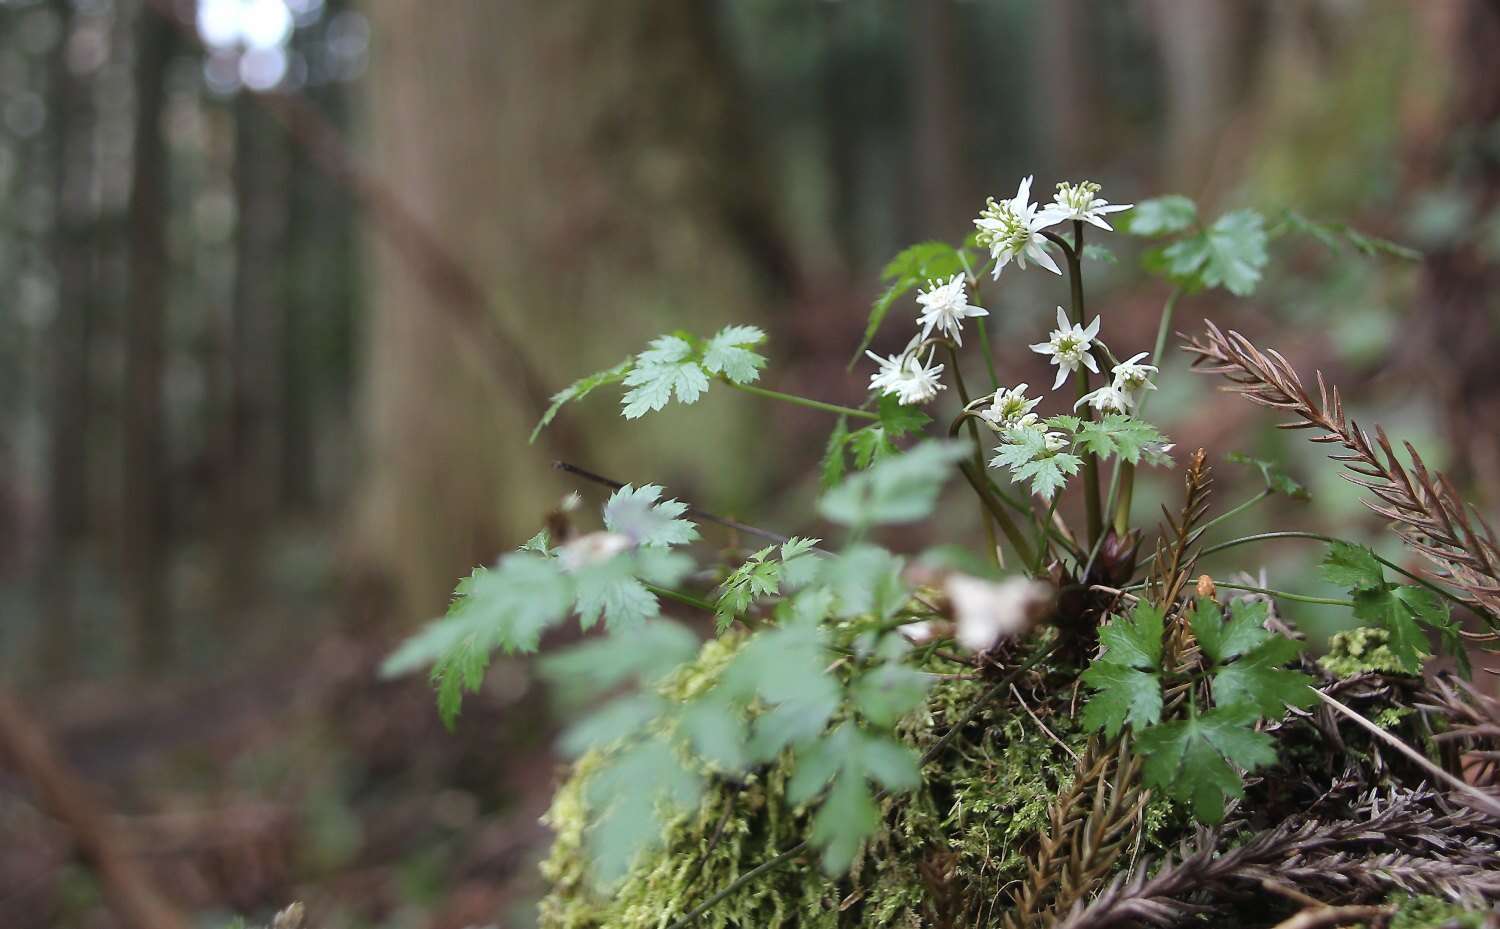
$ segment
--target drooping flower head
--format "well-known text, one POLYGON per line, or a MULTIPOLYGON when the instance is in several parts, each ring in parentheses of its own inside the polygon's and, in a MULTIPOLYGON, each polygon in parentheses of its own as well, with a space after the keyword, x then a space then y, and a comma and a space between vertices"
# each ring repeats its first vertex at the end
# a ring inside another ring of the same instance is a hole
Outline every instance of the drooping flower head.
POLYGON ((934 330, 950 338, 958 345, 962 346, 961 331, 961 322, 964 318, 988 316, 988 311, 980 307, 968 304, 964 276, 956 273, 946 282, 929 281, 929 288, 918 295, 916 300, 923 308, 919 316, 922 340, 928 338, 934 330))
POLYGON ((1095 374, 1099 371, 1091 352, 1094 337, 1099 333, 1100 317, 1095 317, 1086 328, 1069 322, 1066 312, 1060 305, 1057 309, 1057 328, 1051 334, 1048 342, 1030 345, 1031 351, 1051 356, 1052 362, 1059 366, 1053 389, 1061 387, 1069 375, 1082 365, 1095 374))
POLYGON ((1107 384, 1082 396, 1075 404, 1075 410, 1086 404, 1100 413, 1129 413, 1133 406, 1132 398, 1115 384, 1107 384))
POLYGON ((1028 259, 1059 275, 1063 272, 1045 249, 1045 240, 1037 233, 1056 221, 1045 221, 1035 204, 1030 202, 1030 188, 1033 178, 1029 175, 1020 182, 1015 198, 999 201, 990 197, 986 208, 974 222, 978 230, 977 242, 981 247, 988 248, 996 264, 992 275, 997 279, 1005 266, 1013 259, 1024 270, 1028 259))
POLYGON ((1147 352, 1141 352, 1112 368, 1113 386, 1118 389, 1134 396, 1146 390, 1156 390, 1152 379, 1158 372, 1158 368, 1154 365, 1138 363, 1148 356, 1147 352))
POLYGON ((1119 212, 1132 208, 1133 204, 1111 204, 1096 195, 1102 190, 1099 184, 1089 181, 1083 181, 1077 184, 1059 183, 1052 203, 1041 209, 1039 219, 1042 223, 1042 228, 1069 220, 1078 220, 1112 231, 1112 227, 1102 218, 1103 214, 1119 212))
POLYGON ((997 391, 989 408, 982 410, 979 415, 990 426, 997 431, 1002 431, 1022 425, 1028 416, 1034 419, 1033 409, 1040 402, 1040 398, 1027 398, 1025 394, 1028 384, 1022 383, 1013 388, 997 391))
POLYGON ((935 350, 929 352, 929 357, 924 365, 914 353, 908 355, 901 371, 893 385, 894 390, 888 389, 887 393, 895 393, 900 403, 907 406, 923 404, 935 398, 939 391, 946 389, 940 378, 945 365, 932 363, 935 350))

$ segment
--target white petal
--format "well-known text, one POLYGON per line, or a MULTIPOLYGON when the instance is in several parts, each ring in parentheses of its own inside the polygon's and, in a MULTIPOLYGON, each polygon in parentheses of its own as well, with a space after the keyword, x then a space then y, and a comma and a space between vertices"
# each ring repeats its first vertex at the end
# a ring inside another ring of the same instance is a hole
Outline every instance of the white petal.
POLYGON ((1057 391, 1065 382, 1069 372, 1068 368, 1059 365, 1057 375, 1052 389, 1057 391))
POLYGON ((1090 341, 1098 334, 1101 322, 1101 317, 1096 316, 1084 330, 1084 334, 1090 341))
POLYGON ((1018 186, 1017 192, 1015 200, 1020 204, 1028 203, 1030 199, 1029 195, 1034 176, 1029 175, 1022 180, 1018 186))
POLYGON ((1036 230, 1048 228, 1065 221, 1073 215, 1070 209, 1056 205, 1050 205, 1040 210, 1034 220, 1036 230))
POLYGON ((1148 356, 1148 352, 1139 352, 1128 359, 1120 365, 1115 366, 1118 368, 1129 365, 1134 365, 1142 359, 1148 356))
POLYGON ((1092 372, 1097 374, 1099 370, 1095 360, 1091 353, 1085 353, 1082 358, 1083 364, 1092 372))
POLYGON ((1112 227, 1108 222, 1096 215, 1089 214, 1083 217, 1085 221, 1095 226, 1109 231, 1113 231, 1112 227))
POLYGON ((1034 244, 1028 247, 1027 251, 1030 252, 1037 264, 1051 271, 1056 274, 1061 275, 1062 271, 1045 249, 1038 244, 1034 244))
POLYGON ((1095 208, 1095 212, 1104 213, 1121 212, 1132 208, 1135 204, 1115 204, 1111 205, 1107 205, 1095 208))
POLYGON ((1059 330, 1066 331, 1070 328, 1070 323, 1065 309, 1059 305, 1056 307, 1057 317, 1057 327, 1059 330))
POLYGON ((1032 351, 1040 354, 1051 355, 1056 351, 1050 343, 1036 343, 1029 346, 1032 351))

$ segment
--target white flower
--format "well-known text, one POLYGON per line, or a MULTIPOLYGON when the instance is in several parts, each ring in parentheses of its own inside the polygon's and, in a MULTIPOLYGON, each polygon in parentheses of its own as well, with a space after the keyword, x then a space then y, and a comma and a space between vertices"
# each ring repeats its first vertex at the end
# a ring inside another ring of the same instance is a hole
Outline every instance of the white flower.
POLYGON ((1112 367, 1113 387, 1133 395, 1145 390, 1156 390, 1152 377, 1159 372, 1156 366, 1148 364, 1139 364, 1140 360, 1147 357, 1147 353, 1141 351, 1126 361, 1112 367))
POLYGON ((1024 395, 1028 385, 1024 382, 1013 388, 997 391, 989 408, 981 411, 979 415, 988 424, 997 431, 1022 425, 1024 420, 1029 417, 1033 422, 1036 418, 1031 411, 1040 402, 1040 398, 1030 399, 1024 395))
POLYGON ((988 248, 996 264, 992 275, 997 279, 1005 265, 1015 258, 1020 268, 1024 270, 1028 259, 1059 275, 1063 272, 1045 249, 1045 240, 1037 233, 1053 223, 1038 215, 1037 206, 1030 202, 1030 188, 1033 177, 1029 176, 1022 180, 1013 199, 998 201, 990 197, 986 208, 974 222, 978 230, 977 242, 982 247, 988 248))
POLYGON ((1052 356, 1052 362, 1059 366, 1053 389, 1061 387, 1070 373, 1077 370, 1081 364, 1096 374, 1099 370, 1091 353, 1092 341, 1099 331, 1100 321, 1098 316, 1085 328, 1076 324, 1070 324, 1063 308, 1059 306, 1057 310, 1057 328, 1051 334, 1048 342, 1030 345, 1031 351, 1052 356))
POLYGON ((877 363, 878 371, 870 377, 869 389, 884 394, 892 391, 900 376, 905 363, 906 353, 891 355, 883 358, 870 351, 865 351, 866 355, 877 363))
POLYGON ((1101 188, 1096 182, 1084 181, 1077 184, 1059 183, 1052 203, 1041 209, 1038 219, 1042 228, 1068 220, 1083 221, 1107 230, 1113 231, 1108 222, 1102 218, 1103 214, 1118 212, 1130 209, 1134 204, 1111 204, 1097 196, 1101 188))
POLYGON ((964 647, 975 652, 983 652, 993 647, 1001 638, 1021 635, 1050 611, 1053 600, 1053 590, 1050 585, 1020 577, 1013 577, 1000 582, 990 582, 954 572, 945 580, 944 589, 952 606, 957 626, 956 640, 964 647))
POLYGON ((986 309, 968 304, 963 274, 955 274, 946 282, 929 281, 929 289, 920 293, 915 300, 924 307, 919 316, 922 340, 928 338, 934 329, 940 333, 951 337, 956 344, 961 346, 961 320, 968 317, 981 317, 989 315, 986 309))
POLYGON ((1070 443, 1069 439, 1063 432, 1047 432, 1044 438, 1046 451, 1050 454, 1056 454, 1066 448, 1070 443))
POLYGON ((939 379, 945 365, 932 365, 934 351, 929 353, 929 357, 925 365, 914 354, 908 355, 900 373, 892 384, 885 392, 895 394, 902 405, 910 406, 925 403, 936 397, 939 391, 946 389, 939 379))
POLYGON ((1129 413, 1132 407, 1132 401, 1129 395, 1114 384, 1107 384, 1095 390, 1090 392, 1079 398, 1074 408, 1076 410, 1085 404, 1102 413, 1129 413))

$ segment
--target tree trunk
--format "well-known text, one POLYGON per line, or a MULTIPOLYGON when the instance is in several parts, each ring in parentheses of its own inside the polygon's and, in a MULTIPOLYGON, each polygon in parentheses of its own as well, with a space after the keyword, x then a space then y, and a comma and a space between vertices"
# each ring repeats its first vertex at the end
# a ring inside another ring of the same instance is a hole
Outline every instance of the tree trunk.
MULTIPOLYGON (((554 391, 582 373, 611 365, 655 335, 680 325, 705 334, 730 317, 751 322, 763 294, 754 272, 779 254, 762 213, 742 127, 706 6, 693 0, 601 5, 570 0, 542 5, 453 0, 435 17, 429 0, 381 0, 367 4, 377 39, 369 98, 379 175, 495 300, 488 311, 554 391)), ((476 335, 456 327, 433 290, 390 245, 376 245, 364 397, 371 466, 358 542, 365 563, 396 583, 395 612, 407 623, 442 610, 455 579, 530 533, 561 490, 542 452, 524 440, 546 398, 525 395, 508 371, 478 372, 460 349, 476 335)), ((714 398, 626 433, 610 400, 600 397, 570 420, 609 424, 594 446, 610 453, 599 466, 640 480, 672 479, 670 467, 732 478, 749 445, 714 398)))
POLYGON ((98 219, 93 194, 94 183, 92 86, 88 76, 77 73, 68 63, 68 51, 78 15, 67 0, 54 0, 53 6, 63 26, 54 54, 50 107, 55 144, 53 259, 58 297, 49 339, 48 478, 49 527, 42 567, 42 585, 46 609, 41 641, 41 667, 49 680, 65 675, 76 651, 74 591, 79 550, 88 526, 89 479, 86 466, 91 402, 91 358, 96 262, 93 223, 98 219))
POLYGON ((138 671, 147 672, 163 666, 172 656, 172 631, 166 577, 167 498, 164 477, 163 371, 168 262, 166 238, 167 202, 165 148, 161 124, 165 101, 165 83, 174 40, 174 26, 155 13, 145 9, 138 14, 135 71, 135 137, 132 155, 132 183, 128 209, 130 280, 126 324, 126 378, 123 418, 123 558, 126 616, 138 671))

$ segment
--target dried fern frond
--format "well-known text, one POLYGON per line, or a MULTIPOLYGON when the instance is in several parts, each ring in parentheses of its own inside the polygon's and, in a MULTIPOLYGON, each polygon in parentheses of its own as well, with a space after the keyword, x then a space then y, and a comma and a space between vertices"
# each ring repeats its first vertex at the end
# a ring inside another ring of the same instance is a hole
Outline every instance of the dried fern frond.
POLYGON ((1375 899, 1397 888, 1494 901, 1500 892, 1494 879, 1494 820, 1469 808, 1447 808, 1437 793, 1425 787, 1412 790, 1368 793, 1349 818, 1337 820, 1289 820, 1220 854, 1221 832, 1202 829, 1180 848, 1178 859, 1165 862, 1153 875, 1147 863, 1116 879, 1090 902, 1077 904, 1055 929, 1103 929, 1131 921, 1167 926, 1206 909, 1202 903, 1187 900, 1188 895, 1231 890, 1236 883, 1267 878, 1298 885, 1320 899, 1333 889, 1354 900, 1375 899), (1444 854, 1440 860, 1423 855, 1435 851, 1444 854), (1381 853, 1362 857, 1373 846, 1381 853))
POLYGON ((1015 905, 1002 921, 1006 929, 1020 929, 1047 924, 1085 897, 1114 866, 1128 844, 1128 827, 1136 821, 1149 795, 1139 788, 1141 759, 1130 751, 1127 737, 1107 744, 1096 737, 1090 740, 1072 784, 1058 795, 1049 812, 1050 824, 1028 866, 1027 878, 1015 894, 1015 905))
POLYGON ((1466 772, 1467 779, 1479 787, 1500 788, 1500 699, 1483 694, 1466 682, 1445 675, 1432 680, 1428 694, 1432 701, 1417 704, 1420 709, 1439 714, 1448 720, 1448 728, 1431 736, 1436 743, 1457 743, 1465 752, 1466 758, 1473 764, 1466 772))
POLYGON ((1429 470, 1410 443, 1402 443, 1410 463, 1403 466, 1382 428, 1377 425, 1373 444, 1365 431, 1345 415, 1340 393, 1317 372, 1317 397, 1313 396, 1284 357, 1274 350, 1262 351, 1237 332, 1222 333, 1212 322, 1205 322, 1206 332, 1183 343, 1182 349, 1194 355, 1193 368, 1201 373, 1221 375, 1231 382, 1227 389, 1262 405, 1286 411, 1296 417, 1279 428, 1319 430, 1312 442, 1341 445, 1343 451, 1329 456, 1347 468, 1346 478, 1375 495, 1365 504, 1390 522, 1406 543, 1439 566, 1434 575, 1462 589, 1468 602, 1489 619, 1493 630, 1500 621, 1500 544, 1491 528, 1473 507, 1465 503, 1446 476, 1429 470))
POLYGON ((1185 497, 1180 513, 1175 516, 1163 506, 1162 511, 1165 524, 1158 538, 1150 589, 1152 602, 1169 611, 1184 591, 1196 558, 1192 548, 1195 537, 1194 530, 1206 514, 1212 486, 1212 468, 1206 464, 1206 453, 1200 448, 1193 453, 1184 477, 1185 497))

